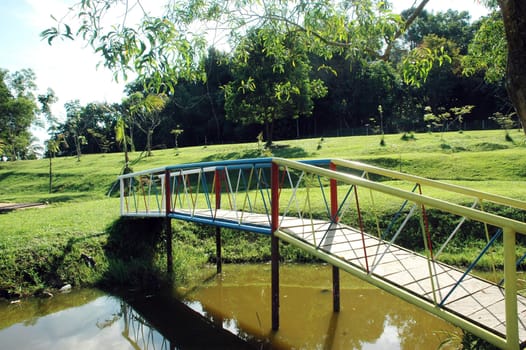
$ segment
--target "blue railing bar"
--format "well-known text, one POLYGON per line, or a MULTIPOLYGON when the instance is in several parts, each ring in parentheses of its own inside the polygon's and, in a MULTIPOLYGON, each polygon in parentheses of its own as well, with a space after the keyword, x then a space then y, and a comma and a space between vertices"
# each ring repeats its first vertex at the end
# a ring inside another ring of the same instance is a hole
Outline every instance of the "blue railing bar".
MULTIPOLYGON (((250 163, 238 165, 227 165, 217 166, 218 170, 227 168, 231 170, 244 169, 248 169, 253 168, 258 169, 265 168, 269 168, 271 164, 270 162, 268 163, 264 162, 266 163, 250 163)), ((301 163, 319 166, 327 165, 331 163, 329 159, 322 159, 320 160, 304 160, 298 161, 301 163)), ((255 158, 258 159, 260 158, 255 158)))
MULTIPOLYGON (((253 167, 269 167, 272 161, 273 157, 267 157, 263 158, 252 158, 232 160, 215 161, 191 163, 177 165, 173 165, 140 171, 121 175, 117 178, 121 179, 148 174, 153 174, 157 173, 161 175, 167 170, 173 171, 174 170, 198 168, 228 167, 233 169, 237 166, 244 166, 248 168, 253 167)), ((302 160, 301 163, 313 165, 326 165, 330 163, 330 159, 314 159, 312 160, 302 160)))
POLYGON ((239 223, 239 222, 216 219, 199 216, 195 215, 191 216, 186 214, 180 214, 175 212, 171 212, 168 216, 171 218, 189 221, 197 223, 210 225, 233 229, 247 231, 262 234, 271 235, 271 228, 269 227, 257 225, 239 223))
POLYGON ((320 166, 328 166, 331 162, 333 160, 329 159, 311 159, 309 160, 301 160, 298 162, 305 164, 320 166))
POLYGON ((166 169, 166 167, 162 167, 158 168, 150 169, 142 171, 141 171, 125 174, 118 176, 118 179, 132 178, 136 176, 138 176, 150 174, 159 173, 159 174, 163 173, 166 169))
POLYGON ((214 169, 219 170, 226 170, 224 169, 233 170, 237 170, 241 169, 242 170, 255 168, 253 169, 263 169, 270 168, 270 163, 266 163, 260 164, 249 163, 249 164, 238 165, 224 166, 220 166, 214 167, 214 169))
POLYGON ((270 164, 273 159, 269 157, 264 158, 257 158, 243 159, 220 161, 201 162, 195 163, 189 163, 178 165, 167 166, 165 169, 168 170, 175 170, 182 169, 197 168, 232 167, 237 165, 254 164, 270 164))
POLYGON ((489 249, 498 238, 499 238, 501 234, 502 236, 503 230, 499 228, 495 234, 486 245, 481 252, 477 257, 468 267, 461 277, 455 284, 453 287, 447 294, 440 303, 439 306, 442 307, 448 298, 458 286, 462 281, 471 271, 482 257, 489 249))

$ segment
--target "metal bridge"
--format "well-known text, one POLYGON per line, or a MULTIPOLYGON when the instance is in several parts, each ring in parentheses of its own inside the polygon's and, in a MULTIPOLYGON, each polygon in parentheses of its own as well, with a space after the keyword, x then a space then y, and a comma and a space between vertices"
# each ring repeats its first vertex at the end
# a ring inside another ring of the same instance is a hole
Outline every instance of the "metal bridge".
MULTIPOLYGON (((339 287, 339 271, 343 270, 454 324, 503 349, 522 349, 526 347, 526 297, 518 292, 517 268, 524 266, 526 255, 526 223, 492 213, 490 209, 502 206, 526 211, 526 202, 351 161, 338 159, 296 161, 279 158, 259 158, 228 161, 195 163, 163 167, 119 176, 121 216, 154 217, 183 220, 215 226, 219 272, 221 257, 221 227, 270 235, 272 258, 272 329, 279 329, 279 240, 289 243, 333 265, 333 308, 337 312, 340 308, 339 287), (467 268, 447 266, 439 258, 450 249, 459 249, 464 225, 479 231, 486 244, 467 268), (491 259, 496 253, 504 256, 504 279, 493 283, 472 273, 480 259, 491 259), (441 214, 456 223, 448 233, 437 219, 441 214), (378 216, 380 205, 392 209, 393 217, 387 220, 378 216), (455 204, 429 195, 439 193, 441 198, 455 198, 455 204)), ((170 237, 167 243, 170 269, 171 243, 170 237)))

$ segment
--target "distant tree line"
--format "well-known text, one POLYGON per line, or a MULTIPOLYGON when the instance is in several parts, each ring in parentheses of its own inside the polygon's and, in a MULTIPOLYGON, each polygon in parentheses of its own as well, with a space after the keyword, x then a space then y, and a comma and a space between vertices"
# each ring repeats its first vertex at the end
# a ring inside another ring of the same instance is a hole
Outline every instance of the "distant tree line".
MULTIPOLYGON (((482 36, 502 30, 502 18, 494 14, 471 23, 469 13, 450 10, 446 12, 430 13, 423 10, 396 44, 390 50, 389 60, 379 59, 376 54, 365 51, 350 55, 344 51, 327 56, 309 51, 304 37, 292 31, 277 36, 273 27, 261 27, 246 34, 233 54, 211 48, 201 62, 207 77, 189 77, 149 85, 143 80, 130 83, 126 90, 127 97, 119 104, 92 103, 82 106, 77 100, 65 103, 66 120, 54 124, 49 139, 60 140, 57 155, 76 155, 123 150, 123 143, 116 130, 119 126, 128 150, 144 150, 149 153, 156 148, 243 142, 254 142, 261 133, 269 146, 273 141, 283 139, 376 133, 386 133, 433 130, 437 128, 452 130, 485 126, 497 127, 493 114, 510 115, 513 109, 504 86, 505 71, 497 71, 502 65, 480 56, 482 36), (411 55, 424 55, 435 52, 441 61, 422 68, 411 61, 411 55), (406 72, 427 68, 426 79, 413 84, 406 83, 412 76, 406 72), (440 123, 431 121, 426 115, 445 116, 440 123), (452 112, 465 106, 472 106, 459 115, 452 112), (158 89, 164 85, 171 89, 158 89)), ((35 98, 32 71, 12 72, 0 71, 0 152, 13 160, 33 157, 29 126, 37 120, 36 116, 44 111, 44 96, 35 98)), ((409 18, 415 9, 402 12, 402 18, 409 18)))

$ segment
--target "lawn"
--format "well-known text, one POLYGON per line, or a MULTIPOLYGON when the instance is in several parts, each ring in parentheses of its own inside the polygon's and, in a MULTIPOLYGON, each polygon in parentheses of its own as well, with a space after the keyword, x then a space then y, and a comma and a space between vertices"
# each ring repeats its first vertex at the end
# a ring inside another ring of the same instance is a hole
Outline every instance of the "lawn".
MULTIPOLYGON (((27 209, 0 214, 0 291, 18 294, 32 293, 40 289, 72 281, 76 284, 91 284, 100 279, 109 265, 105 249, 111 228, 119 217, 119 205, 114 184, 123 167, 123 154, 82 155, 80 162, 74 157, 61 157, 53 159, 53 188, 49 194, 49 159, 0 163, 0 202, 40 202, 49 204, 44 208, 27 209), (91 256, 99 262, 95 269, 78 262, 81 255, 91 256)), ((385 135, 385 146, 380 146, 380 135, 276 141, 272 156, 299 159, 314 158, 341 158, 354 160, 519 199, 526 200, 526 148, 522 132, 511 132, 514 142, 506 141, 503 130, 414 134, 409 140, 403 140, 401 135, 385 135)), ((254 139, 253 143, 230 145, 213 145, 156 150, 150 158, 140 157, 140 153, 131 153, 133 171, 175 164, 205 161, 257 157, 263 153, 254 139)), ((196 246, 192 248, 195 254, 207 255, 211 247, 204 243, 202 247, 187 235, 182 239, 196 246)), ((452 195, 445 195, 437 189, 427 194, 453 201, 461 200, 452 195)), ((378 210, 392 210, 392 204, 378 205, 378 210)), ((391 182, 396 186, 404 186, 400 183, 391 182)), ((241 255, 235 260, 243 260, 241 255)))

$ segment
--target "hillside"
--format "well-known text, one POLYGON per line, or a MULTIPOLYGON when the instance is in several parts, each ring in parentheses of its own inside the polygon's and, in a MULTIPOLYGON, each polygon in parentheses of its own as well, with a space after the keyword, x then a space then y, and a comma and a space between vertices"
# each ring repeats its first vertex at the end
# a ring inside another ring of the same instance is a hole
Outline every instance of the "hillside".
MULTIPOLYGON (((80 161, 73 157, 53 158, 53 191, 49 193, 49 159, 0 163, 0 203, 47 202, 45 208, 33 208, 0 214, 0 251, 0 295, 16 295, 59 286, 66 282, 81 285, 97 283, 103 280, 126 280, 130 267, 117 264, 108 255, 109 242, 115 234, 114 229, 119 224, 118 201, 116 189, 109 198, 108 194, 123 166, 123 154, 83 155, 80 161), (83 263, 80 257, 85 255, 97 260, 96 268, 83 263)), ((273 156, 291 158, 342 158, 356 160, 426 177, 455 183, 510 197, 526 200, 526 150, 523 134, 515 131, 511 134, 515 142, 506 141, 502 130, 488 131, 455 132, 440 134, 416 134, 409 140, 402 140, 401 135, 385 135, 385 146, 380 146, 380 135, 366 136, 278 141, 272 151, 273 156)), ((154 151, 153 157, 143 158, 132 165, 134 171, 173 164, 228 159, 258 157, 263 153, 255 142, 246 144, 185 147, 154 151)), ((195 227, 180 226, 180 237, 187 245, 186 251, 178 258, 182 261, 191 260, 205 262, 209 254, 207 244, 196 244, 199 233, 195 227)), ((261 254, 261 247, 227 253, 232 261, 250 260, 261 254)), ((139 153, 131 154, 131 159, 139 159, 139 153)), ((181 262, 179 269, 191 269, 181 262)), ((163 257, 157 257, 153 264, 161 262, 163 257)))
MULTIPOLYGON (((425 134, 415 134, 413 139, 403 141, 400 135, 385 135, 386 146, 380 146, 380 135, 279 141, 272 151, 273 156, 298 159, 313 158, 342 158, 362 161, 380 166, 439 180, 454 181, 467 181, 475 187, 488 186, 488 191, 507 192, 505 182, 526 181, 526 149, 522 132, 513 132, 514 144, 505 140, 503 130, 478 131, 425 134)), ((0 202, 48 202, 52 203, 100 199, 106 196, 123 167, 123 155, 119 153, 83 155, 79 161, 74 157, 60 157, 53 159, 53 192, 49 194, 49 159, 0 163, 0 202)), ((258 157, 262 152, 255 142, 235 145, 216 145, 159 150, 155 151, 152 157, 140 159, 137 163, 132 165, 134 171, 173 164, 217 160, 258 157)), ((506 195, 521 198, 526 198, 517 186, 513 186, 515 191, 506 195)), ((132 162, 140 157, 140 152, 130 155, 132 162)))

